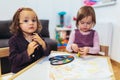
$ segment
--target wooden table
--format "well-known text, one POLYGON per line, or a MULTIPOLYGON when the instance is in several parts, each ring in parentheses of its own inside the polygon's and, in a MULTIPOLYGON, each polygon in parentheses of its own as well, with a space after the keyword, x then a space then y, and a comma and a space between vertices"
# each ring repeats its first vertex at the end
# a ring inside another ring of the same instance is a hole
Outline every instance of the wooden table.
MULTIPOLYGON (((55 78, 53 75, 52 73, 52 75, 50 74, 49 73, 51 69, 49 66, 50 66, 48 59, 48 57, 43 57, 45 58, 42 58, 29 66, 25 68, 19 72, 15 74, 10 78, 8 79, 11 80, 39 80, 37 79, 46 80, 58 80, 56 79, 55 78), (51 78, 53 79, 49 79, 49 77, 51 78)), ((109 57, 101 56, 93 56, 93 57, 97 58, 101 58, 100 57, 104 59, 106 59, 107 63, 106 61, 107 64, 105 64, 109 66, 109 68, 110 72, 113 73, 113 70, 111 65, 110 58, 109 57)), ((55 53, 59 54, 68 53, 66 52, 51 52, 53 53, 57 54, 55 53)), ((115 80, 114 74, 111 74, 113 75, 109 77, 112 78, 109 80, 115 80)), ((72 63, 71 61, 70 65, 72 63)), ((102 63, 101 65, 103 65, 102 63)))

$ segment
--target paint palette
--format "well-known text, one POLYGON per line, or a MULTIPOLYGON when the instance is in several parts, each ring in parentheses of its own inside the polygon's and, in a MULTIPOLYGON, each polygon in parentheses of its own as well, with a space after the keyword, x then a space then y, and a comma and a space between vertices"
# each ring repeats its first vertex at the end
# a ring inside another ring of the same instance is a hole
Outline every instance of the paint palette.
POLYGON ((49 60, 52 66, 53 65, 60 65, 68 63, 74 60, 74 57, 70 55, 59 55, 57 56, 56 56, 49 58, 49 60))

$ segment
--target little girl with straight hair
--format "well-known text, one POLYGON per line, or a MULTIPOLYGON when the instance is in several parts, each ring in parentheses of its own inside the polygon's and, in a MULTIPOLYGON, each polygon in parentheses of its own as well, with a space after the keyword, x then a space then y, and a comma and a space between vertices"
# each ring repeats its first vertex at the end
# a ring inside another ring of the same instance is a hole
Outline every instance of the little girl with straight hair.
POLYGON ((88 54, 97 54, 100 50, 99 42, 99 38, 98 34, 95 30, 91 29, 95 26, 96 22, 96 18, 94 9, 90 6, 84 6, 82 7, 78 10, 76 22, 76 25, 77 29, 73 30, 70 35, 68 43, 66 49, 68 52, 73 52, 77 53, 78 52, 83 56, 87 55, 88 54))

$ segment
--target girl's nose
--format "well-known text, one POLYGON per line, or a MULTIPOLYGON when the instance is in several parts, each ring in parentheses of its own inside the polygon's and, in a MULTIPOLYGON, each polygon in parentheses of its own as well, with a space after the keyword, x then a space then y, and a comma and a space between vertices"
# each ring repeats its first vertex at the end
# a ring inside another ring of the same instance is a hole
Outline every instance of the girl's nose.
POLYGON ((31 20, 29 20, 29 24, 33 24, 34 22, 31 20))
POLYGON ((84 23, 85 28, 88 24, 86 23, 84 23))

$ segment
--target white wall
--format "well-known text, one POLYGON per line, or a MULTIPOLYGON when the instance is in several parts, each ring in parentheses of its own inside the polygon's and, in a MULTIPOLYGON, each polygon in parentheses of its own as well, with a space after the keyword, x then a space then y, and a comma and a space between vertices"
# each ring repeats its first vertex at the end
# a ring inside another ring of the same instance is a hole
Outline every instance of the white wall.
MULTIPOLYGON (((65 21, 69 22, 66 24, 70 24, 69 23, 73 26, 74 26, 74 21, 72 19, 73 16, 76 16, 77 10, 82 6, 82 2, 81 2, 82 0, 53 0, 55 1, 49 0, 17 0, 11 1, 7 0, 9 1, 2 0, 0 3, 0 20, 7 20, 12 19, 12 17, 15 11, 20 7, 30 7, 34 9, 38 15, 39 18, 42 19, 49 19, 50 21, 49 27, 50 33, 50 37, 54 39, 55 37, 55 28, 58 23, 59 25, 59 17, 57 13, 61 11, 65 11, 68 13, 65 16, 65 21)), ((120 19, 120 14, 119 16, 120 12, 119 8, 120 6, 120 0, 117 0, 117 4, 113 6, 104 7, 96 8, 95 7, 97 22, 112 22, 114 27, 113 28, 113 36, 112 43, 111 58, 119 62, 120 62, 120 39, 119 35, 120 29, 120 23, 119 25, 120 19)))
POLYGON ((117 0, 117 4, 113 6, 109 6, 105 7, 95 8, 96 14, 97 22, 109 22, 113 23, 113 33, 112 46, 111 55, 110 53, 111 58, 119 62, 120 62, 120 48, 119 50, 120 46, 120 35, 119 37, 120 31, 120 23, 119 25, 120 19, 120 14, 119 16, 120 12, 119 10, 120 4, 120 0, 117 0))

